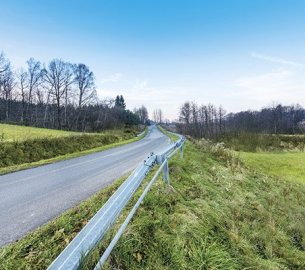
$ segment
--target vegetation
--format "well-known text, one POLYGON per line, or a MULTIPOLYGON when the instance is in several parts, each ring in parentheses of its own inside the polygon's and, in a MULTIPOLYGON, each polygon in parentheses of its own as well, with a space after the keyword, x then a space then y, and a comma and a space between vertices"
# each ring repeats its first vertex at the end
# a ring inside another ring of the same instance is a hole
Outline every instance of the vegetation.
POLYGON ((300 182, 305 183, 305 172, 304 167, 305 153, 294 152, 290 153, 265 153, 263 152, 257 153, 244 152, 240 154, 242 159, 251 169, 258 170, 264 173, 279 177, 280 178, 284 178, 291 181, 296 181, 300 182))
POLYGON ((187 134, 195 138, 199 138, 218 139, 219 137, 227 134, 252 133, 281 134, 300 134, 305 132, 305 109, 299 105, 284 106, 280 104, 275 104, 258 111, 243 111, 236 113, 232 113, 226 114, 226 112, 222 106, 217 107, 211 104, 197 106, 199 105, 194 102, 185 102, 180 109, 179 123, 177 125, 179 133, 187 134))
POLYGON ((224 142, 226 146, 238 151, 254 152, 261 151, 275 151, 279 152, 286 151, 300 151, 304 152, 305 146, 305 135, 289 135, 277 134, 279 135, 271 134, 267 134, 247 133, 243 132, 241 133, 229 133, 221 136, 216 140, 224 142))
POLYGON ((271 135, 265 134, 241 133, 234 136, 232 134, 221 137, 225 144, 225 145, 237 151, 240 151, 239 154, 245 164, 252 169, 274 176, 286 179, 292 181, 298 181, 304 183, 305 179, 304 163, 305 157, 304 149, 305 141, 305 135, 271 135))
POLYGON ((22 141, 31 139, 42 138, 49 138, 65 136, 79 135, 83 134, 82 133, 67 131, 58 130, 52 129, 39 128, 24 126, 16 125, 4 124, 0 124, 0 133, 1 141, 22 141))
MULTIPOLYGON (((82 155, 102 150, 141 139, 146 133, 139 137, 134 137, 138 132, 138 130, 134 128, 126 128, 123 130, 117 130, 107 131, 101 134, 88 134, 72 133, 57 131, 38 129, 38 131, 34 128, 22 127, 18 126, 16 130, 20 131, 24 128, 25 131, 30 130, 30 131, 34 130, 32 138, 27 140, 0 141, 0 174, 49 163, 82 155), (51 137, 46 139, 45 136, 50 131, 51 137), (55 136, 58 134, 63 136, 55 136)), ((12 135, 16 137, 18 133, 12 132, 12 135)), ((9 131, 13 129, 15 128, 8 128, 9 131)))
POLYGON ((160 131, 166 135, 174 142, 178 140, 179 138, 179 136, 174 134, 174 133, 167 131, 166 129, 159 125, 158 127, 160 131))
MULTIPOLYGON (((305 210, 303 206, 303 200, 305 193, 305 185, 289 181, 247 169, 233 152, 227 149, 221 144, 212 144, 202 139, 201 141, 187 142, 185 157, 181 161, 177 156, 170 162, 171 180, 172 186, 166 186, 161 179, 155 184, 111 255, 106 269, 305 269, 305 210)), ((54 220, 18 242, 4 248, 0 252, 0 263, 3 269, 45 269, 50 263, 117 187, 117 183, 54 220)), ((98 250, 94 250, 89 260, 85 260, 82 269, 91 269, 100 255, 98 250)))
POLYGON ((82 63, 74 64, 58 59, 51 60, 48 64, 44 64, 32 58, 27 61, 27 69, 17 69, 13 68, 8 58, 5 57, 3 53, 0 53, 0 121, 2 122, 56 129, 61 129, 86 132, 98 131, 116 128, 121 128, 127 125, 145 124, 148 118, 147 110, 143 105, 139 108, 135 108, 133 112, 127 109, 125 101, 122 95, 118 95, 115 99, 99 100, 96 89, 94 74, 89 67, 82 63))

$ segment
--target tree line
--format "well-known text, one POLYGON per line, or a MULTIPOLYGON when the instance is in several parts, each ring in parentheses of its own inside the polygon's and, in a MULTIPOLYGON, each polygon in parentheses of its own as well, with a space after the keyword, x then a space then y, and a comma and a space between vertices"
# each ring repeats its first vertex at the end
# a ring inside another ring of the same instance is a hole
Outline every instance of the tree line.
POLYGON ((196 138, 216 138, 224 134, 245 132, 256 133, 281 134, 294 134, 305 133, 305 111, 303 107, 297 104, 298 105, 285 106, 281 104, 274 104, 257 111, 249 110, 236 113, 227 113, 225 109, 221 106, 216 106, 212 104, 200 105, 194 102, 186 102, 180 107, 179 118, 179 122, 177 123, 177 127, 180 132, 190 135, 196 138))
POLYGON ((148 112, 144 105, 131 111, 126 109, 124 97, 119 95, 113 99, 108 99, 100 100, 97 95, 94 72, 86 65, 82 63, 77 64, 73 64, 60 59, 53 59, 47 64, 42 64, 41 62, 31 58, 26 62, 26 68, 22 68, 14 69, 9 60, 2 52, 0 55, 0 121, 41 127, 83 131, 94 131, 113 128, 128 124, 136 124, 145 123, 148 119, 148 112))

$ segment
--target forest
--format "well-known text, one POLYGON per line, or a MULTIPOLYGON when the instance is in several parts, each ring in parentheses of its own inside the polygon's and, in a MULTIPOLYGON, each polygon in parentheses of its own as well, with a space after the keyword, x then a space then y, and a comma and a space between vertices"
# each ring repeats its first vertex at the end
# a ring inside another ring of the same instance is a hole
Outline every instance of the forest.
POLYGON ((88 66, 82 63, 75 64, 67 62, 61 59, 53 59, 48 64, 44 64, 37 60, 30 58, 26 63, 26 68, 14 68, 8 58, 2 53, 0 53, 0 122, 48 128, 78 131, 98 131, 108 129, 118 128, 127 125, 145 124, 148 119, 148 113, 145 106, 133 109, 133 111, 126 109, 126 105, 123 95, 118 95, 114 98, 109 98, 101 100, 98 96, 94 73, 88 66))
POLYGON ((202 138, 215 139, 228 134, 234 135, 244 133, 280 134, 301 134, 305 133, 305 111, 303 107, 299 105, 295 105, 285 106, 281 104, 274 104, 257 111, 251 110, 243 111, 236 113, 227 113, 225 109, 221 106, 218 107, 212 104, 200 105, 194 102, 185 102, 180 108, 179 117, 179 121, 176 125, 179 131, 179 132, 190 135, 195 138, 202 138))

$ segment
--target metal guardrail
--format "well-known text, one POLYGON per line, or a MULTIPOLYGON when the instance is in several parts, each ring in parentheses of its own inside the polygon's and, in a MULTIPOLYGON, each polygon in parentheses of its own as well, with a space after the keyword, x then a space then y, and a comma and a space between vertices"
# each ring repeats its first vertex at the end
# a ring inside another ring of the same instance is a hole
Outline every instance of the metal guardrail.
POLYGON ((132 209, 107 248, 103 254, 95 268, 95 270, 101 269, 101 268, 106 261, 112 250, 122 234, 154 182, 163 170, 163 180, 169 184, 169 178, 168 159, 171 157, 180 149, 181 157, 183 156, 183 150, 185 139, 181 135, 179 140, 172 144, 161 153, 157 155, 151 153, 143 163, 141 163, 108 200, 103 206, 91 219, 48 268, 48 270, 73 270, 78 268, 82 258, 86 255, 99 243, 116 220, 124 208, 130 200, 149 172, 155 164, 161 164, 157 171, 144 190, 142 194, 132 209))

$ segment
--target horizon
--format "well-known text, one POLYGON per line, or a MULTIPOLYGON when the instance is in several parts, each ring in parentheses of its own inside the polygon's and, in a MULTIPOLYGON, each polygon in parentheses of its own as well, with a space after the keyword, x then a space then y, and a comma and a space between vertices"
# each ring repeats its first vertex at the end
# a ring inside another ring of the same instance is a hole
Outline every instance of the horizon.
POLYGON ((299 99, 305 88, 305 65, 304 44, 305 38, 303 13, 305 2, 277 1, 243 1, 239 0, 225 1, 135 1, 67 1, 63 2, 46 0, 43 5, 37 5, 36 0, 1 2, 2 14, 0 19, 1 49, 16 68, 23 66, 30 57, 45 63, 55 58, 88 65, 95 75, 99 98, 114 97, 119 94, 123 95, 130 110, 145 104, 151 116, 154 109, 161 108, 166 118, 173 120, 178 118, 179 107, 186 101, 195 101, 199 104, 211 103, 222 106, 229 112, 236 112, 244 110, 258 110, 275 102, 286 105, 297 104, 304 106, 304 101, 299 99))

